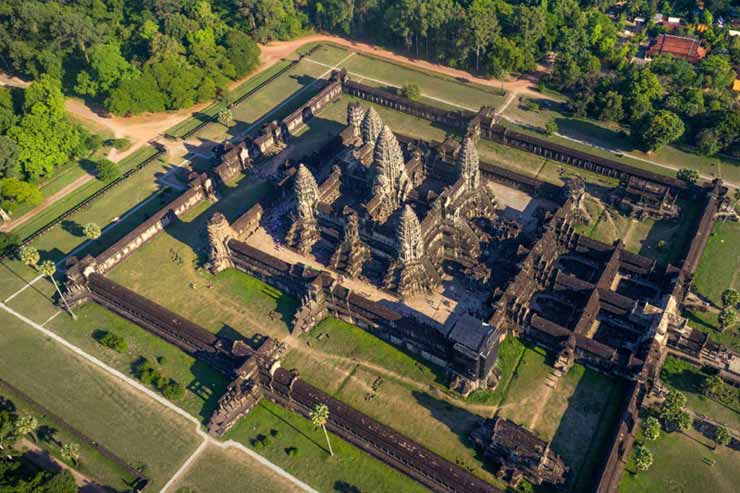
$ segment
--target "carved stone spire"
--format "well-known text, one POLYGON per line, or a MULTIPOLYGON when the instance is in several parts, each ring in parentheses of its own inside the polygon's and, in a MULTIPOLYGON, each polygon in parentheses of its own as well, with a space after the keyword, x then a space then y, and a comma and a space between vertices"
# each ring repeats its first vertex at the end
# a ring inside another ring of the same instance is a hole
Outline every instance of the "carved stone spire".
POLYGON ((402 264, 407 265, 420 261, 424 254, 424 247, 421 232, 421 227, 417 216, 411 207, 407 204, 402 211, 397 230, 398 236, 399 259, 402 264))
POLYGON ((319 199, 318 187, 314 177, 308 168, 304 164, 300 164, 295 179, 294 189, 296 197, 298 213, 299 217, 304 220, 314 220, 314 209, 319 199))
POLYGON ((480 179, 480 175, 479 158, 474 139, 468 135, 464 140, 463 144, 458 156, 457 164, 460 175, 465 181, 466 186, 470 190, 474 190, 479 187, 480 179))
POLYGON ((368 111, 366 112, 361 125, 361 131, 363 143, 366 144, 374 145, 383 127, 383 123, 381 117, 373 107, 370 107, 368 111))
POLYGON ((311 250, 312 246, 318 241, 320 235, 317 222, 315 216, 315 207, 319 200, 318 186, 312 174, 304 164, 300 164, 295 178, 294 189, 297 206, 297 216, 290 228, 286 239, 290 245, 305 253, 311 250))
POLYGON ((391 212, 396 210, 406 198, 412 187, 406 171, 403 155, 398 141, 390 128, 386 124, 381 131, 374 148, 374 158, 375 180, 373 186, 373 194, 382 196, 384 200, 384 207, 391 212))
POLYGON ((236 237, 236 233, 231 227, 225 216, 222 213, 218 212, 212 215, 209 220, 207 226, 207 231, 210 249, 209 262, 209 267, 212 273, 217 273, 229 267, 234 267, 227 244, 229 240, 236 237))
POLYGON ((347 122, 348 126, 352 129, 353 136, 357 139, 361 137, 363 117, 365 116, 365 111, 359 103, 354 102, 347 105, 347 122))

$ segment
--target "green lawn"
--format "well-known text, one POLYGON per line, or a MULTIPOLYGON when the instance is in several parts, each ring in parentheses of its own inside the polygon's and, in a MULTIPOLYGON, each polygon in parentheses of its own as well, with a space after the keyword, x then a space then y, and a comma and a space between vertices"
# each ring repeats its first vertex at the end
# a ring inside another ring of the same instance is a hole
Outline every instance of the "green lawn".
MULTIPOLYGON (((515 102, 507 108, 505 115, 523 124, 542 129, 548 121, 553 120, 557 123, 561 135, 609 148, 617 148, 629 151, 623 156, 555 136, 547 136, 537 131, 537 136, 565 145, 662 174, 675 175, 673 171, 630 157, 646 159, 671 166, 693 168, 704 174, 736 181, 740 179, 740 163, 728 159, 724 160, 700 155, 675 146, 667 146, 654 153, 647 154, 635 148, 628 135, 622 134, 622 129, 615 125, 593 120, 566 116, 563 103, 548 101, 544 98, 532 100, 540 105, 540 109, 536 111, 525 109, 525 105, 515 102)), ((527 132, 533 130, 519 126, 518 129, 527 132)))
POLYGON ((7 381, 96 441, 112 451, 131 465, 142 468, 144 475, 152 479, 152 491, 158 490, 195 448, 199 440, 194 431, 193 425, 155 402, 82 360, 55 342, 45 337, 3 311, 0 316, 0 375, 7 381))
POLYGON ((251 492, 270 493, 298 493, 303 491, 292 483, 273 472, 243 452, 235 449, 221 449, 215 446, 209 446, 196 460, 187 472, 170 490, 179 493, 247 493, 251 492))
POLYGON ((723 402, 704 396, 701 390, 704 381, 710 374, 689 363, 669 355, 661 371, 661 380, 669 386, 682 392, 687 396, 687 406, 697 413, 705 415, 732 428, 740 429, 740 391, 734 387, 728 387, 731 397, 728 397, 727 401, 723 402))
POLYGON ((31 440, 42 449, 58 460, 66 463, 83 474, 94 479, 101 484, 122 490, 136 478, 132 472, 103 455, 95 448, 86 442, 82 441, 66 423, 54 420, 45 414, 24 396, 5 386, 0 383, 0 399, 8 400, 14 411, 18 416, 33 415, 37 420, 39 425, 31 440), (69 463, 62 457, 61 448, 65 443, 78 443, 80 447, 80 459, 77 465, 69 463))
MULTIPOLYGON (((99 180, 93 179, 73 192, 65 196, 35 216, 13 230, 19 237, 24 238, 44 226, 57 217, 66 211, 77 205, 107 185, 99 180)), ((122 172, 126 172, 156 153, 156 149, 150 146, 145 146, 135 152, 120 162, 119 166, 122 172)), ((128 182, 137 179, 139 174, 144 174, 147 170, 142 170, 113 189, 125 187, 128 182)), ((95 201, 90 207, 98 207, 98 201, 95 201)), ((146 167, 149 169, 153 163, 146 167)), ((137 202, 131 202, 132 205, 137 202)))
POLYGON ((400 473, 334 435, 330 435, 335 456, 331 457, 326 450, 326 444, 323 432, 314 428, 308 420, 273 403, 264 401, 243 419, 226 436, 254 449, 252 442, 258 435, 271 436, 271 430, 277 431, 276 436, 272 437, 270 445, 255 450, 268 459, 320 491, 355 491, 348 488, 353 487, 360 491, 375 492, 422 492, 426 490, 415 481, 400 473), (294 447, 298 449, 298 456, 289 456, 286 452, 286 448, 294 447))
POLYGON ((728 288, 740 289, 740 247, 740 223, 719 221, 715 224, 703 254, 702 259, 695 277, 695 285, 697 290, 715 303, 721 306, 721 292, 728 288))
POLYGON ((692 429, 687 433, 663 433, 656 441, 647 443, 647 447, 654 453, 654 463, 648 471, 635 473, 636 469, 633 463, 629 464, 620 484, 619 493, 655 493, 696 492, 733 493, 737 491, 737 486, 740 482, 740 454, 726 447, 712 448, 714 443, 692 429))
POLYGON ((216 333, 234 337, 239 334, 249 337, 259 334, 281 337, 288 334, 288 326, 298 302, 264 283, 236 270, 226 270, 213 277, 204 267, 208 251, 206 224, 209 217, 216 211, 222 212, 232 221, 245 211, 270 189, 266 184, 252 184, 245 178, 231 189, 226 191, 217 203, 204 202, 183 216, 179 222, 170 226, 138 250, 110 273, 110 278, 216 333))
POLYGON ((496 368, 500 373, 499 381, 493 391, 480 390, 472 392, 467 398, 468 402, 489 404, 498 406, 508 393, 514 375, 525 353, 526 347, 517 337, 509 336, 501 343, 496 361, 496 368))
POLYGON ((690 326, 708 334, 711 340, 719 344, 725 345, 740 353, 740 326, 736 325, 735 327, 726 329, 724 332, 721 332, 718 320, 718 313, 694 311, 687 311, 682 315, 687 316, 690 326))

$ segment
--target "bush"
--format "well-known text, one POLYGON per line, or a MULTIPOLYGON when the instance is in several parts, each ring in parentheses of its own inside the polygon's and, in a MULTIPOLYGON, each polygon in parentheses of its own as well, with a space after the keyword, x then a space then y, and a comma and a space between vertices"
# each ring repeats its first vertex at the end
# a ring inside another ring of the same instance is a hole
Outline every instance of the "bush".
POLYGON ((127 138, 114 138, 105 140, 104 144, 112 147, 120 151, 127 150, 131 145, 131 141, 127 138))
POLYGON ((680 169, 677 173, 677 179, 681 180, 689 184, 693 184, 697 182, 700 178, 699 174, 697 170, 693 169, 683 168, 685 169, 680 169))
POLYGON ((15 250, 20 244, 20 239, 16 234, 0 232, 0 255, 8 254, 15 250))
POLYGON ((552 135, 558 132, 559 128, 557 124, 554 120, 550 120, 546 123, 545 128, 545 133, 548 135, 552 135))
POLYGON ((99 343, 119 353, 126 353, 128 349, 127 341, 121 336, 111 332, 107 331, 99 338, 99 343))
POLYGON ((96 178, 104 182, 112 181, 120 177, 122 173, 121 173, 120 169, 116 163, 114 163, 108 159, 104 158, 96 163, 96 178))
POLYGON ((406 98, 413 100, 420 99, 421 93, 419 86, 415 84, 406 84, 401 89, 401 95, 406 98))
POLYGON ((184 395, 185 390, 182 384, 172 379, 170 381, 163 385, 161 389, 162 394, 167 398, 171 400, 177 400, 181 399, 184 395))

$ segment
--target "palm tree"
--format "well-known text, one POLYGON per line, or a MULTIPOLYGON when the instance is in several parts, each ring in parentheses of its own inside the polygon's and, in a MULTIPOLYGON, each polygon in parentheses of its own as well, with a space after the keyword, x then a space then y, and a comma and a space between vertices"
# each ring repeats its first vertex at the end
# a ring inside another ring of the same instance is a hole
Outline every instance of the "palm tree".
POLYGON ((23 264, 30 267, 37 268, 40 257, 39 253, 37 249, 31 246, 22 246, 19 251, 19 258, 23 264))
POLYGON ((76 317, 67 302, 58 286, 54 277, 56 270, 56 266, 53 261, 47 260, 41 263, 40 268, 41 273, 49 277, 53 283, 58 293, 64 304, 74 320, 76 320, 76 317))
POLYGON ((333 451, 331 445, 325 425, 328 419, 329 415, 329 409, 327 405, 323 404, 317 404, 314 409, 310 413, 310 417, 312 422, 315 427, 320 427, 323 429, 327 442, 329 450, 331 456, 333 456, 333 451))
POLYGON ((76 465, 78 460, 80 456, 80 445, 74 442, 64 443, 61 450, 61 454, 64 459, 73 463, 76 465))
POLYGON ((102 233, 100 226, 95 223, 87 223, 83 228, 83 232, 86 238, 91 239, 89 240, 94 240, 100 237, 102 233))
POLYGON ((28 415, 23 415, 17 418, 14 424, 16 436, 23 437, 30 435, 35 442, 35 438, 34 433, 38 427, 38 421, 33 415, 27 414, 28 415))

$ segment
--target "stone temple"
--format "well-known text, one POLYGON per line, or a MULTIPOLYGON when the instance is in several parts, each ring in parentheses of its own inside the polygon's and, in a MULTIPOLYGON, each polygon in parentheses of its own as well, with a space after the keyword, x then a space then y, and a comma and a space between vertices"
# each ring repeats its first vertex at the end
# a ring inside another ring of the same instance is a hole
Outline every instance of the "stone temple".
POLYGON ((469 135, 449 153, 456 157, 450 163, 423 146, 410 142, 403 146, 373 108, 365 110, 357 103, 348 104, 347 127, 341 134, 343 146, 328 174, 319 185, 311 171, 304 165, 298 166, 293 189, 294 205, 284 240, 290 246, 303 253, 312 253, 330 267, 348 277, 362 279, 404 298, 432 292, 442 284, 444 261, 455 261, 466 276, 485 282, 490 274, 482 258, 486 246, 498 233, 495 197, 481 182, 475 134, 469 135))

